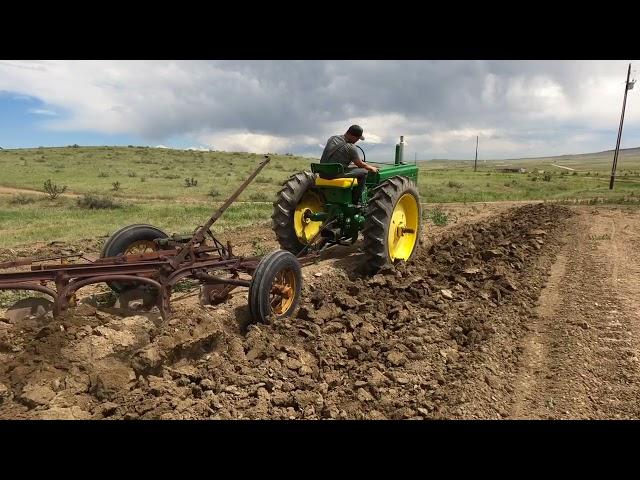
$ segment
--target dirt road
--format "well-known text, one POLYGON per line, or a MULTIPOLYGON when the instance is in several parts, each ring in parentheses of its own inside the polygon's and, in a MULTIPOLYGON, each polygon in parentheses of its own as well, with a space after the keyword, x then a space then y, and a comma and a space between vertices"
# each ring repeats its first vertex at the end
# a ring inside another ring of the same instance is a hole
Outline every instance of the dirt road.
POLYGON ((614 209, 585 209, 577 210, 578 215, 569 221, 557 259, 551 268, 549 281, 540 298, 537 317, 533 317, 529 325, 530 332, 524 339, 524 349, 518 382, 511 414, 519 418, 638 418, 640 414, 640 382, 638 360, 640 342, 640 217, 637 211, 614 209))
MULTIPOLYGON (((174 316, 165 325, 156 312, 131 312, 81 305, 73 314, 58 320, 35 316, 18 321, 0 320, 0 418, 277 418, 342 419, 525 418, 638 418, 638 336, 640 325, 640 303, 637 297, 640 280, 640 210, 620 207, 564 207, 548 204, 450 206, 450 226, 426 228, 419 253, 411 263, 367 279, 353 273, 361 257, 356 247, 342 249, 324 262, 304 268, 304 297, 296 318, 279 320, 272 325, 250 325, 245 292, 239 291, 227 305, 202 308, 193 294, 176 294, 174 316)), ((255 248, 256 239, 269 248, 276 247, 270 232, 261 227, 233 235, 240 251, 255 248)))

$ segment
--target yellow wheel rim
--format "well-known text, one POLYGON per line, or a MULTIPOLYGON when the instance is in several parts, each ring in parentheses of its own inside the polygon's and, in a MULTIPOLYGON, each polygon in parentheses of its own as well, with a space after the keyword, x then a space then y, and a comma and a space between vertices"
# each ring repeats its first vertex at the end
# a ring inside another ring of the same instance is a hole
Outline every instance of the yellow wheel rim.
POLYGON ((146 253, 156 251, 156 246, 153 241, 145 240, 141 240, 132 243, 128 246, 123 255, 137 255, 146 253))
POLYGON ((302 198, 296 207, 294 214, 294 227, 296 235, 299 241, 304 244, 311 242, 321 229, 322 221, 311 221, 307 216, 312 213, 323 212, 323 204, 319 195, 312 191, 306 191, 302 198))
POLYGON ((388 242, 389 256, 392 261, 399 260, 407 260, 412 254, 416 244, 418 231, 419 214, 419 210, 416 198, 412 194, 406 193, 400 197, 393 211, 389 228, 388 237, 388 242))
POLYGON ((295 275, 292 269, 286 269, 278 272, 272 284, 270 292, 270 304, 272 313, 278 316, 286 314, 294 303, 296 284, 295 275))

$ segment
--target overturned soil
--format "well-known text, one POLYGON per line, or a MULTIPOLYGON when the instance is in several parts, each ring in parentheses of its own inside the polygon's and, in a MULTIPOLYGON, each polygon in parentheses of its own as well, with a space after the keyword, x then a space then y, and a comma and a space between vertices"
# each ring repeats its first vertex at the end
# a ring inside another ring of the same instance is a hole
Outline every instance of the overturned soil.
MULTIPOLYGON (((640 212, 632 209, 597 207, 567 207, 539 204, 463 207, 450 213, 451 224, 443 229, 429 224, 413 261, 365 278, 356 273, 361 256, 357 246, 335 250, 325 261, 304 268, 303 298, 296 316, 266 325, 252 323, 246 304, 246 290, 238 290, 226 304, 202 307, 195 292, 174 295, 172 319, 163 323, 158 313, 107 308, 82 303, 65 317, 53 320, 44 306, 34 307, 33 314, 18 319, 0 310, 0 363, 0 418, 187 419, 405 419, 472 418, 637 418, 640 413, 637 345, 640 305, 633 290, 640 284, 638 253, 640 249, 640 212)), ((273 249, 276 244, 267 228, 256 227, 233 237, 243 254, 259 248, 273 249)))

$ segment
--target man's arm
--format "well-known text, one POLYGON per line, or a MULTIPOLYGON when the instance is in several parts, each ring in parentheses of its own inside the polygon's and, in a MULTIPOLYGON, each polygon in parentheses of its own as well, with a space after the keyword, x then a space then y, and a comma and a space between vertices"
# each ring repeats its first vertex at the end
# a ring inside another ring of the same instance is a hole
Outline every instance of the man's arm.
POLYGON ((352 161, 358 167, 363 168, 371 172, 376 173, 378 172, 379 168, 368 164, 364 162, 358 157, 352 161))
POLYGON ((352 148, 352 161, 357 167, 366 169, 367 170, 374 173, 377 173, 379 169, 376 167, 368 164, 364 162, 360 159, 356 149, 353 145, 352 148))

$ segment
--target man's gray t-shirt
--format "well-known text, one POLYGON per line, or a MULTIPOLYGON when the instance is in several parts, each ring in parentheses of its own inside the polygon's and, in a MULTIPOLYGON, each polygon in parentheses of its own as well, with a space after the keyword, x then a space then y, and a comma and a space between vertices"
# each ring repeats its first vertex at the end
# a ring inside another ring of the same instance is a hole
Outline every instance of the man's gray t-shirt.
POLYGON ((346 168, 351 162, 359 158, 355 145, 347 142, 344 135, 335 135, 330 137, 326 145, 320 160, 320 163, 340 163, 346 168))

